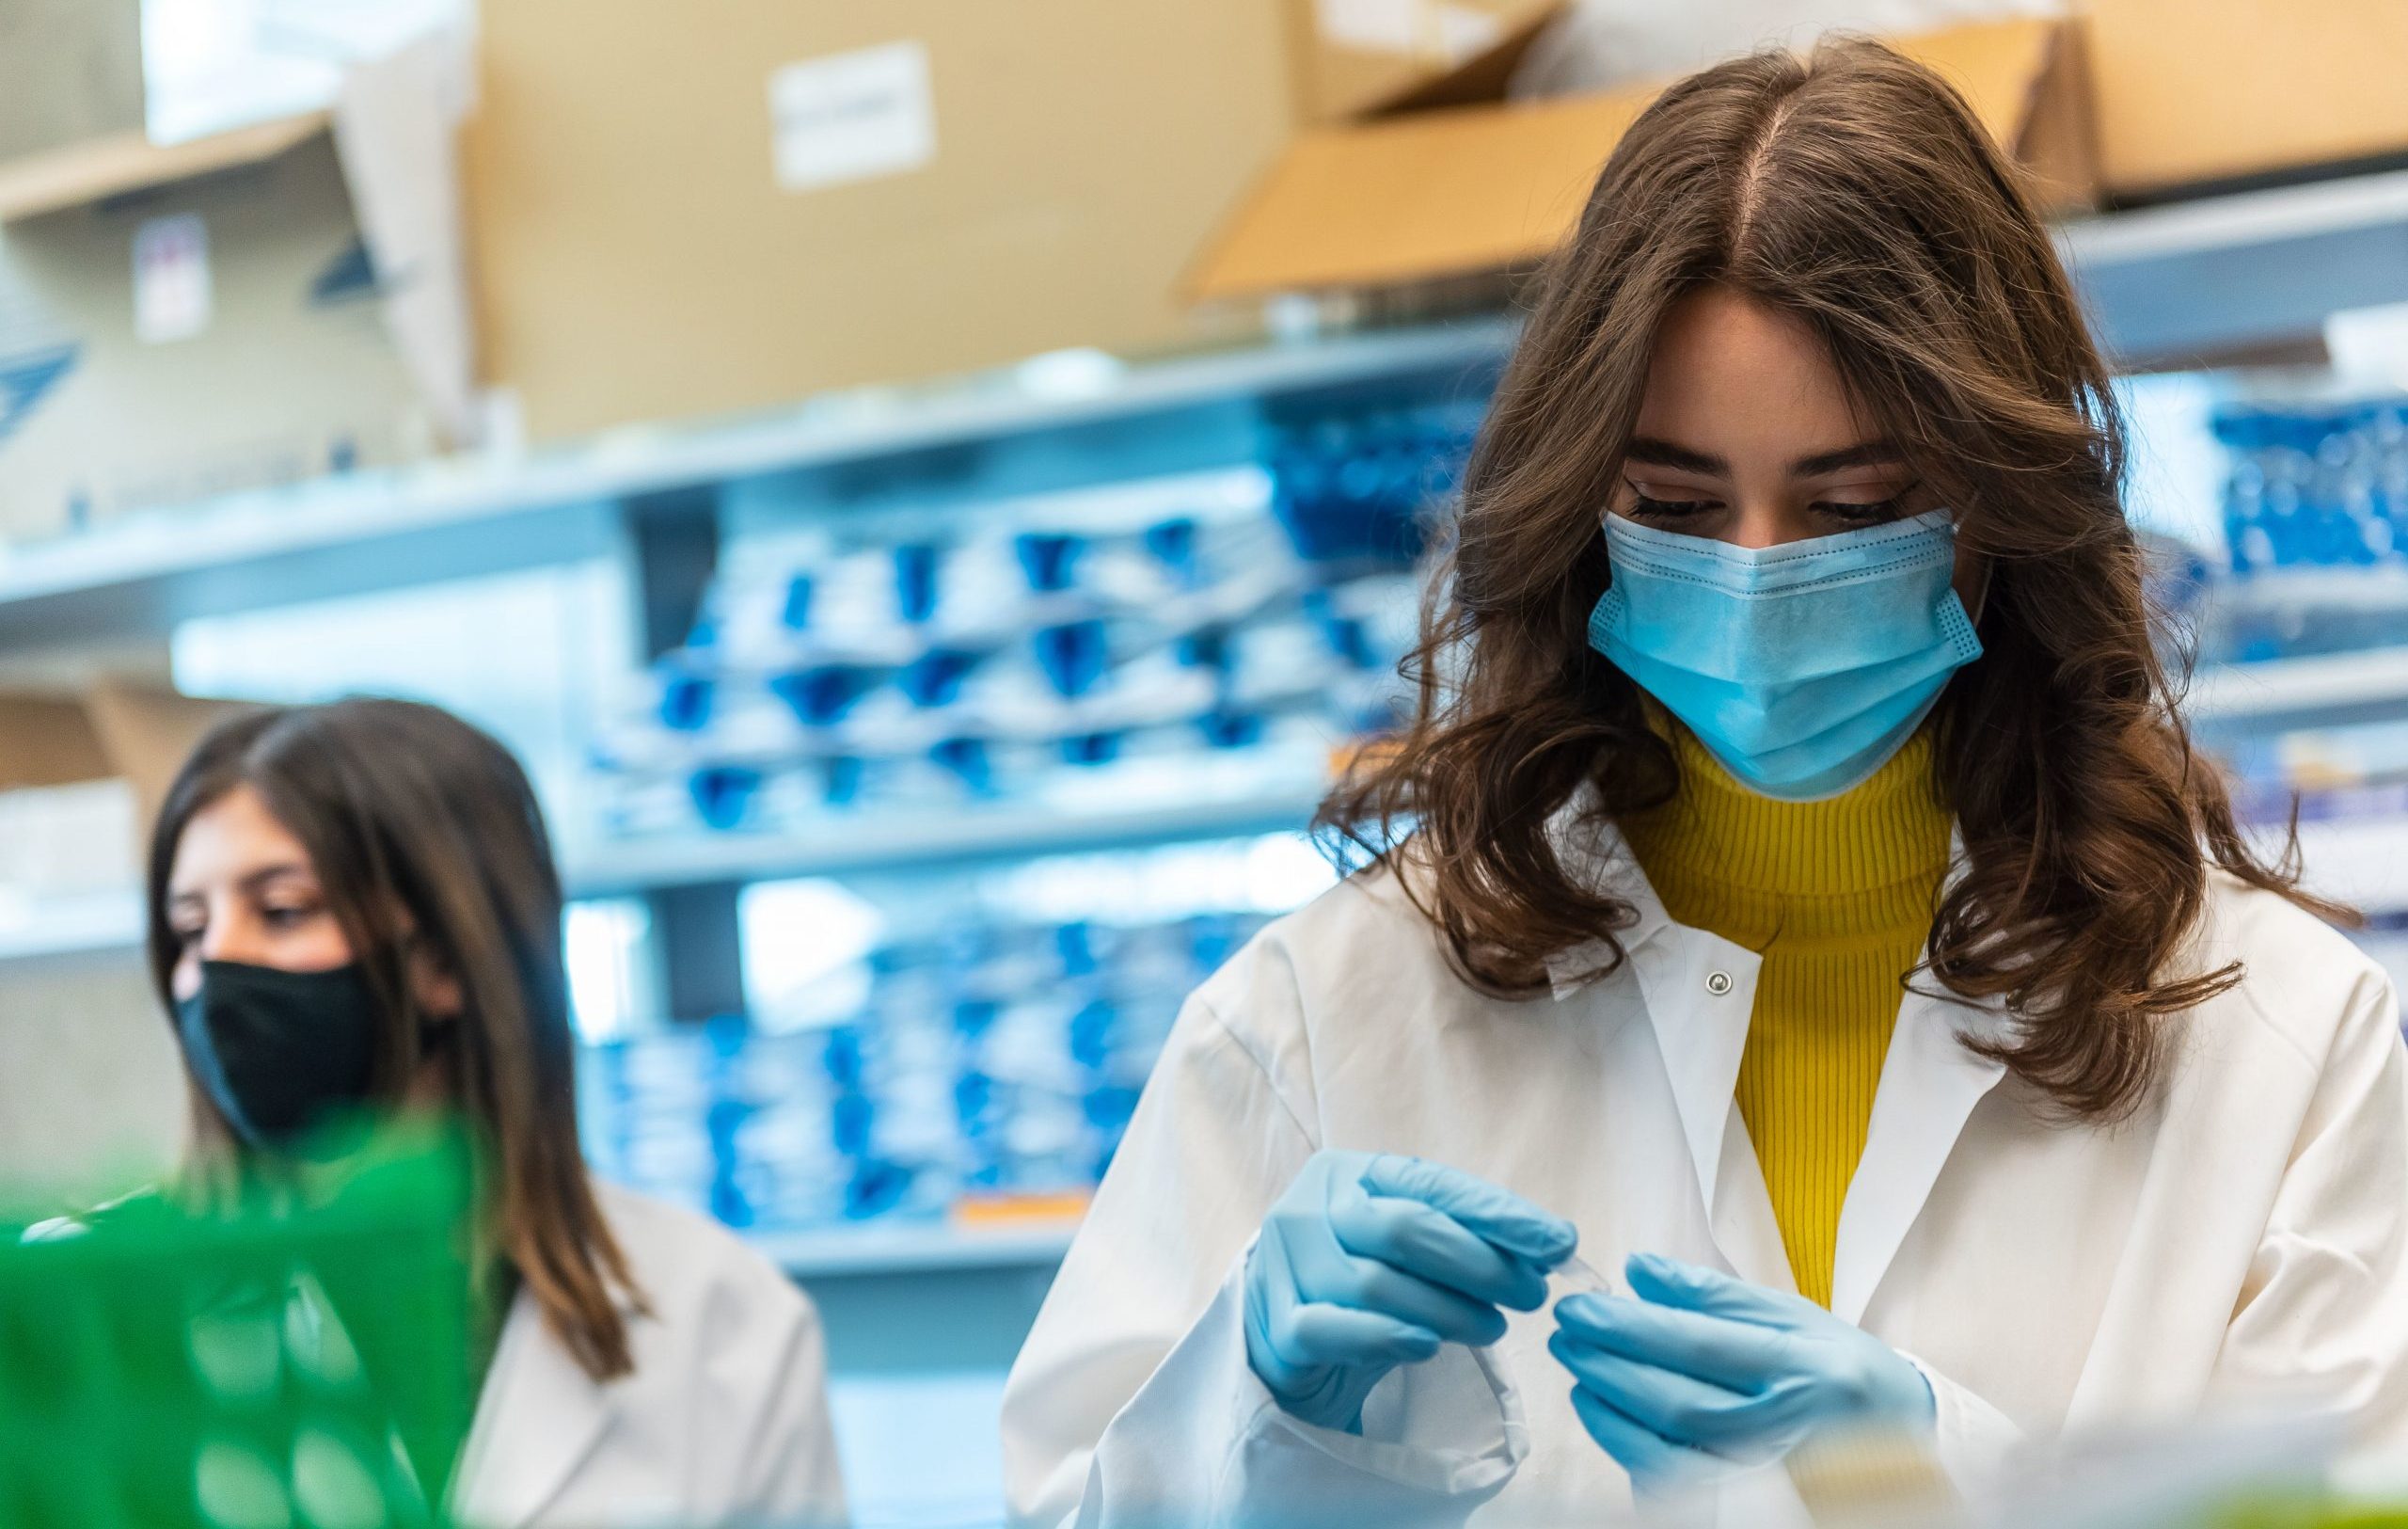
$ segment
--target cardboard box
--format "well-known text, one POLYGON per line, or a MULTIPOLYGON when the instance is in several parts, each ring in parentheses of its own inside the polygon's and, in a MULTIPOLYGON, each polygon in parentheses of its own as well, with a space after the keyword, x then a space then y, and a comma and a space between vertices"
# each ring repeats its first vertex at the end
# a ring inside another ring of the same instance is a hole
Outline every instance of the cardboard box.
MULTIPOLYGON (((1655 82, 1616 91, 1543 101, 1453 107, 1307 132, 1298 137, 1208 249, 1188 285, 1203 300, 1430 282, 1532 266, 1567 238, 1613 145, 1662 88, 1655 82)), ((2095 183, 2078 39, 2066 23, 2015 19, 1894 40, 1957 84, 1993 135, 2025 162, 2045 202, 2057 207, 2087 204, 2095 183)))
POLYGON ((2231 179, 2408 151, 2408 6, 2398 0, 2087 0, 2088 24, 2097 86, 2099 146, 2104 183, 2117 195, 2147 194, 2188 183, 2231 179))
MULTIPOLYGON (((46 536, 129 512, 419 456, 433 444, 434 430, 385 329, 379 292, 330 138, 315 129, 261 162, 134 193, 81 201, 72 177, 22 165, 0 176, 0 206, 68 205, 10 223, 0 245, 0 537, 46 536)), ((147 161, 123 146, 101 145, 89 167, 147 161)))
POLYGON ((0 0, 0 160, 92 137, 141 129, 145 118, 138 0, 0 0))
POLYGON ((549 438, 622 423, 781 405, 822 390, 963 372, 1073 345, 1144 352, 1250 333, 1251 319, 1196 316, 1176 291, 1191 254, 1288 140, 1297 111, 1287 65, 1287 0, 883 0, 876 6, 765 6, 746 0, 487 0, 482 21, 481 105, 467 146, 472 248, 488 381, 517 393, 531 438, 549 438))
POLYGON ((1343 121, 1395 109, 1440 81, 1466 74, 1497 80, 1494 94, 1540 30, 1564 8, 1565 0, 1291 0, 1293 59, 1302 115, 1311 124, 1343 121))
POLYGON ((216 724, 247 709, 240 703, 191 698, 152 687, 107 682, 80 695, 0 694, 0 888, 18 898, 69 897, 120 888, 139 870, 151 825, 192 748, 216 724))

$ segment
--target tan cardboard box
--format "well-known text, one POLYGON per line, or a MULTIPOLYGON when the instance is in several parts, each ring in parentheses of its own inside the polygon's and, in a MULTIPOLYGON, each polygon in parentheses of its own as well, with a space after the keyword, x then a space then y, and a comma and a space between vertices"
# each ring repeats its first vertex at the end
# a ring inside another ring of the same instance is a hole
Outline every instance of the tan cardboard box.
POLYGON ((1441 79, 1487 65, 1501 76, 1545 25, 1564 8, 1565 0, 1291 0, 1296 77, 1305 119, 1316 123, 1340 121, 1385 110, 1441 79))
POLYGON ((2118 194, 2148 193, 2187 183, 2236 178, 2408 151, 2408 4, 2399 0, 2087 0, 2088 23, 2096 80, 2101 168, 2108 189, 2118 194))
MULTIPOLYGON (((1210 245, 1188 284, 1195 296, 1206 300, 1440 281, 1529 266, 1543 259, 1572 232, 1597 173, 1621 135, 1662 88, 1656 82, 1601 94, 1415 112, 1304 133, 1255 188, 1244 206, 1210 245)), ((1957 83, 1989 130, 2025 163, 2044 201, 2057 207, 2086 205, 2095 186, 2078 36, 2066 23, 2012 19, 1893 40, 1957 83)))
POLYGON ((1296 117, 1282 0, 882 0, 877 5, 763 5, 754 0, 486 0, 480 114, 467 132, 472 252, 488 380, 518 393, 531 437, 545 439, 626 422, 781 405, 821 390, 961 372, 1077 344, 1142 352, 1228 335, 1234 315, 1199 319, 1176 292, 1192 253, 1287 141, 1296 117))
POLYGON ((434 430, 390 341, 332 141, 319 131, 265 161, 128 195, 78 201, 77 178, 12 166, 0 179, 0 205, 60 208, 9 222, 0 245, 0 538, 39 537, 130 512, 413 457, 430 447, 434 430))
POLYGON ((67 143, 142 127, 144 105, 138 0, 0 0, 0 160, 67 143))
POLYGON ((11 830, 0 846, 0 884, 25 895, 69 894, 119 888, 138 872, 150 830, 190 751, 217 723, 249 709, 240 703, 193 698, 150 686, 107 682, 78 695, 0 694, 0 818, 11 830))

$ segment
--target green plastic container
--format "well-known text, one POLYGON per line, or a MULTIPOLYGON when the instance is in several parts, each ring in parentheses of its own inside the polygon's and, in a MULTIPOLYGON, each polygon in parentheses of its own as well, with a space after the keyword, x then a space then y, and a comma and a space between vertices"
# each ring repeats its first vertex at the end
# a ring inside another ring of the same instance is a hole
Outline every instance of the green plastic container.
POLYGON ((437 1523, 474 1410, 467 1238, 472 1188, 467 1154, 454 1141, 382 1146, 351 1159, 337 1188, 321 1181, 306 1209, 292 1206, 298 1196, 255 1186, 230 1192, 228 1209, 194 1213, 161 1196, 135 1197, 65 1231, 23 1237, 23 1229, 0 1225, 0 1525, 12 1529, 404 1529, 437 1523))

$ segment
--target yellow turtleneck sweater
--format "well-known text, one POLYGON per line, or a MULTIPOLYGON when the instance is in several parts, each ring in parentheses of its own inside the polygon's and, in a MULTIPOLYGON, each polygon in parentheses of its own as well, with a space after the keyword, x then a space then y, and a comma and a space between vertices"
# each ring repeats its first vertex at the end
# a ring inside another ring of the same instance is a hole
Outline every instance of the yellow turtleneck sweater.
POLYGON ((1951 848, 1951 821, 1934 788, 1929 731, 1920 732, 1870 779, 1835 799, 1790 804, 1760 796, 1738 783, 1686 728, 1659 715, 1681 760, 1682 788, 1673 801, 1621 823, 1639 862, 1673 920, 1716 933, 1760 954, 1762 963, 1735 1097, 1757 1154, 1798 1288, 1809 1298, 1829 1306, 1840 1209, 1864 1146, 1876 1091, 1902 996, 1902 978, 1920 963, 1951 848))

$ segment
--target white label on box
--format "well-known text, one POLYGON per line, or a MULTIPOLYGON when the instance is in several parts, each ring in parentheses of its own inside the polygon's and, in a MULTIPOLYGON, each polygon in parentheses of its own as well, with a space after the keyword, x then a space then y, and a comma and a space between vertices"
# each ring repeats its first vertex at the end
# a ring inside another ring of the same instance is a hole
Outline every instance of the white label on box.
POLYGON ((1422 0, 1315 0, 1318 28, 1324 40, 1339 46, 1369 52, 1409 54, 1416 52, 1422 0))
POLYGON ((904 41, 791 64, 775 72, 769 83, 776 177, 783 189, 803 191, 913 171, 932 162, 936 152, 936 128, 927 53, 922 43, 904 41))
POLYGON ((136 338, 147 343, 171 342, 195 338, 209 329, 213 311, 213 291, 206 223, 197 215, 181 215, 147 220, 137 228, 133 245, 134 322, 136 338))
POLYGON ((1389 54, 1452 66, 1471 58, 1496 43, 1503 33, 1498 20, 1486 11, 1444 0, 1316 0, 1316 17, 1321 37, 1334 45, 1364 52, 1389 54))
POLYGON ((1490 49, 1503 39, 1503 26, 1495 15, 1461 5, 1443 4, 1437 5, 1435 20, 1439 54, 1450 67, 1466 62, 1490 49))

